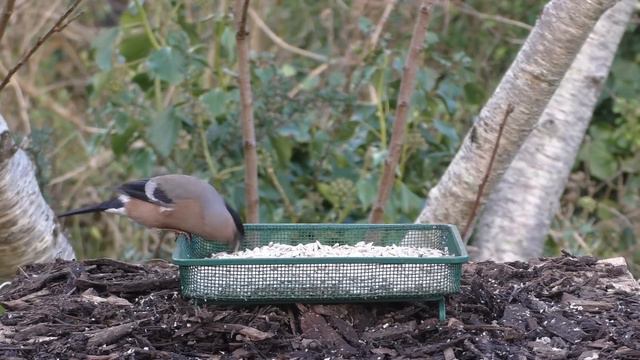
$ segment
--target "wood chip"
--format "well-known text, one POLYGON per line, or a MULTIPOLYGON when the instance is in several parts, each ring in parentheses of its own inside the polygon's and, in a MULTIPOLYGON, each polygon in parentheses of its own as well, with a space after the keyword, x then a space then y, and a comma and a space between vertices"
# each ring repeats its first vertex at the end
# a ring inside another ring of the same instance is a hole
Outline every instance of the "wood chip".
POLYGON ((99 331, 92 335, 87 342, 87 347, 96 347, 104 345, 108 345, 113 343, 123 337, 129 334, 134 328, 137 322, 131 322, 129 323, 123 324, 107 328, 99 331))
POLYGON ((248 338, 253 341, 262 341, 270 338, 274 336, 274 334, 270 332, 264 332, 254 328, 247 326, 239 324, 227 324, 218 323, 214 324, 207 324, 207 329, 218 332, 222 332, 231 333, 233 332, 238 333, 248 338))

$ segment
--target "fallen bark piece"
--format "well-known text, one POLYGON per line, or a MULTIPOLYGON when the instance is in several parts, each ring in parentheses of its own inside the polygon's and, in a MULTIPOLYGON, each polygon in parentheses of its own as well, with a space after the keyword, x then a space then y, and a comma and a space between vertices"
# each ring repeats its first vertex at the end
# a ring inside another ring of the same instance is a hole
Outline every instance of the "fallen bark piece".
POLYGON ((26 308, 30 306, 27 301, 40 297, 46 296, 52 293, 48 289, 43 289, 34 293, 28 294, 18 299, 0 302, 2 305, 11 310, 21 310, 26 308))
POLYGON ((84 278, 77 278, 75 281, 75 286, 80 289, 97 288, 95 289, 104 290, 110 293, 142 293, 150 290, 177 289, 179 285, 179 279, 176 275, 175 277, 163 278, 158 279, 154 278, 144 280, 140 280, 120 282, 104 282, 96 281, 84 278))
POLYGON ((85 260, 85 265, 95 265, 108 266, 128 272, 132 273, 141 272, 146 273, 147 271, 144 266, 136 264, 132 264, 112 259, 104 258, 100 258, 96 259, 91 259, 85 260))
POLYGON ((253 341, 262 341, 270 338, 274 336, 274 334, 270 332, 264 332, 259 330, 252 327, 247 326, 239 324, 228 324, 215 323, 211 324, 207 324, 207 329, 218 332, 222 332, 229 333, 236 332, 248 338, 253 341))
POLYGON ((94 295, 86 294, 82 294, 82 298, 95 304, 102 303, 107 303, 111 305, 118 306, 133 306, 128 300, 112 295, 106 298, 94 295))
POLYGON ((554 314, 552 319, 544 324, 545 328, 552 333, 562 338, 563 339, 573 343, 577 343, 583 339, 587 334, 581 330, 580 326, 575 322, 559 314, 554 314))
POLYGON ((50 331, 49 325, 40 323, 42 324, 37 324, 29 326, 21 330, 16 333, 13 339, 17 341, 22 341, 36 336, 45 335, 50 331))
POLYGON ((562 349, 551 346, 547 341, 539 341, 529 342, 528 345, 540 359, 559 360, 567 358, 568 351, 566 349, 562 349))
POLYGON ((527 321, 531 314, 529 310, 521 304, 517 303, 506 305, 503 316, 501 320, 504 325, 512 327, 522 332, 526 331, 527 321))
POLYGON ((610 279, 610 284, 616 289, 632 293, 640 293, 640 285, 638 281, 634 279, 633 275, 631 273, 628 269, 628 265, 624 257, 617 257, 613 258, 605 259, 598 261, 598 265, 604 266, 607 264, 617 267, 622 270, 618 276, 612 277, 610 279))
POLYGON ((369 341, 391 341, 396 340, 406 335, 411 333, 416 330, 416 321, 410 321, 406 323, 396 324, 392 325, 386 324, 381 328, 366 332, 362 336, 364 340, 369 341))
POLYGON ((306 312, 301 315, 300 320, 300 325, 304 338, 318 340, 322 343, 330 343, 338 353, 338 354, 347 356, 357 353, 357 350, 346 342, 326 321, 323 316, 313 312, 306 312))
POLYGON ((99 346, 112 344, 121 338, 131 333, 135 326, 136 326, 136 322, 131 322, 129 323, 123 324, 107 328, 99 331, 92 335, 87 342, 87 347, 99 347, 99 346))
POLYGON ((573 299, 568 301, 568 305, 579 307, 583 310, 589 312, 600 312, 614 308, 614 304, 608 302, 600 301, 589 300, 579 299, 573 299))

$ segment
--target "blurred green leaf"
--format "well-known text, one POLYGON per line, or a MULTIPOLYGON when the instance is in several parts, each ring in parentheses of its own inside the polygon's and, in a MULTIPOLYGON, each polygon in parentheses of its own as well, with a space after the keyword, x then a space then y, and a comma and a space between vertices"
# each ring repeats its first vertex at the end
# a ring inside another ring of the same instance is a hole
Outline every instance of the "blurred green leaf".
POLYGON ((260 81, 262 86, 269 86, 270 83, 273 78, 276 74, 276 73, 273 68, 269 67, 264 67, 266 68, 260 68, 254 69, 254 72, 260 81))
POLYGON ((183 80, 186 73, 186 60, 183 54, 173 48, 165 47, 153 52, 148 58, 147 63, 149 69, 152 74, 159 79, 167 82, 171 84, 177 84, 183 80))
POLYGON ((604 140, 594 140, 593 141, 586 143, 581 150, 580 157, 587 165, 591 174, 595 177, 601 180, 608 180, 616 174, 617 168, 617 162, 610 152, 604 140))
POLYGON ((120 42, 119 50, 121 55, 124 57, 127 62, 131 62, 145 58, 150 52, 153 47, 148 37, 143 33, 133 33, 126 36, 124 36, 120 42))
POLYGON ((216 88, 202 95, 200 99, 207 109, 211 115, 214 118, 226 112, 225 106, 226 98, 226 94, 223 90, 216 88))
POLYGON ((450 114, 456 113, 458 106, 458 98, 461 94, 460 86, 455 83, 450 79, 445 79, 440 83, 438 87, 437 94, 441 97, 445 104, 450 114))
POLYGON ((147 148, 141 149, 136 149, 132 151, 131 160, 132 158, 132 165, 140 172, 143 177, 148 177, 152 175, 156 160, 155 154, 151 150, 147 148))
POLYGON ((396 186, 399 190, 400 195, 399 197, 401 210, 405 213, 408 213, 412 211, 416 211, 421 209, 423 204, 423 199, 412 192, 404 183, 400 181, 396 181, 396 186))
POLYGON ((112 69, 112 64, 114 53, 114 46, 115 42, 118 37, 119 33, 119 28, 115 27, 107 30, 103 30, 94 41, 92 46, 95 50, 95 61, 99 69, 104 71, 112 69))
POLYGON ((322 196, 332 204, 335 206, 335 205, 339 204, 340 199, 338 198, 337 197, 332 186, 330 184, 326 183, 320 183, 316 186, 318 186, 318 190, 322 196))
POLYGON ((591 213, 595 211, 598 206, 598 204, 596 200, 589 196, 584 196, 579 198, 577 204, 588 213, 591 213))
POLYGON ((355 121, 347 121, 340 126, 337 131, 334 138, 337 141, 344 141, 350 139, 353 135, 355 131, 359 124, 359 122, 355 121))
POLYGON ((271 146, 275 149, 277 156, 278 163, 280 167, 284 168, 288 166, 293 152, 293 142, 289 138, 282 136, 271 136, 270 139, 271 146))
POLYGON ((477 105, 481 105, 484 100, 485 96, 484 90, 479 86, 475 83, 468 83, 464 85, 464 89, 465 99, 471 104, 477 105))
POLYGON ((225 26, 224 30, 220 39, 221 43, 226 51, 226 55, 229 59, 234 60, 235 56, 236 41, 235 32, 231 26, 225 26))
POLYGON ((164 111, 157 116, 157 118, 153 119, 148 132, 148 139, 161 156, 166 157, 169 155, 175 145, 181 126, 182 120, 173 107, 164 111))
POLYGON ((364 34, 368 34, 371 30, 373 28, 373 24, 371 20, 367 17, 361 16, 358 20, 358 26, 360 31, 364 34))
POLYGON ((137 128, 136 126, 131 126, 124 131, 120 133, 113 134, 111 137, 111 146, 112 150, 117 157, 127 152, 129 145, 132 141, 137 128))
POLYGON ((378 184, 376 179, 371 176, 361 177, 356 183, 356 186, 358 198, 365 208, 372 205, 376 198, 378 189, 377 188, 378 184))
POLYGON ((422 88, 424 91, 429 92, 433 90, 436 84, 438 73, 434 70, 430 68, 426 67, 424 68, 419 68, 417 72, 416 78, 418 87, 422 88))
POLYGON ((455 128, 451 124, 446 123, 439 119, 434 119, 433 122, 434 127, 442 134, 451 141, 454 146, 457 146, 460 142, 459 136, 455 128))
POLYGON ((285 77, 291 77, 295 75, 296 75, 297 71, 296 71, 295 67, 290 64, 284 64, 280 69, 280 73, 285 77))
POLYGON ((190 40, 188 35, 184 31, 178 30, 173 30, 168 33, 167 38, 167 45, 174 49, 179 49, 185 53, 188 51, 190 44, 190 40))

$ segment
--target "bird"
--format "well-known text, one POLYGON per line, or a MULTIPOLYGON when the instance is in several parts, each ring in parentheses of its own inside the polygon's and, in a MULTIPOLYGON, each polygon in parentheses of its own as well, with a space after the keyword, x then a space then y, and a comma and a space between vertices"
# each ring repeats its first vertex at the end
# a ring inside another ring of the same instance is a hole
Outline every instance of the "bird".
POLYGON ((212 185, 205 181, 193 176, 178 174, 169 174, 125 182, 116 189, 117 196, 100 203, 68 211, 58 215, 59 218, 88 213, 103 212, 123 215, 148 228, 165 230, 185 234, 190 242, 193 234, 209 240, 228 245, 232 252, 238 251, 244 238, 244 226, 238 213, 229 205, 212 185))

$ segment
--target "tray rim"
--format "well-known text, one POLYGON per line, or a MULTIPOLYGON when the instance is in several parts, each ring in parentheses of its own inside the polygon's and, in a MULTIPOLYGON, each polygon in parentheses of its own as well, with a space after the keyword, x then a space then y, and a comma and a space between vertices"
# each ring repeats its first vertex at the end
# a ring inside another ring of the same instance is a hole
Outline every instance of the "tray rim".
POLYGON ((277 228, 294 230, 301 227, 310 228, 322 228, 323 230, 366 229, 429 230, 445 228, 452 233, 454 247, 451 251, 455 256, 421 258, 417 257, 319 257, 297 258, 251 258, 229 259, 215 259, 209 258, 187 259, 182 253, 184 242, 189 241, 183 235, 179 236, 176 242, 176 246, 172 254, 172 262, 179 266, 216 266, 239 265, 291 265, 314 264, 462 264, 468 262, 469 257, 458 230, 456 226, 451 224, 335 224, 313 223, 257 223, 255 224, 245 224, 245 230, 258 230, 262 228, 277 228))

